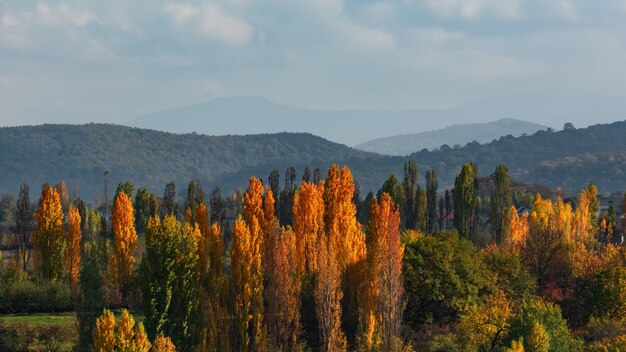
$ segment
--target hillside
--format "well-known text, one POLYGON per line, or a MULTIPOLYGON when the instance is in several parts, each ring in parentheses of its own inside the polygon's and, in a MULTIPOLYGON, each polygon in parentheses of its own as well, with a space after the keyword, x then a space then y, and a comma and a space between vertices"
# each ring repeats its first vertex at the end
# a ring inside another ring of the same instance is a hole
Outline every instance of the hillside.
POLYGON ((486 144, 471 143, 464 147, 431 152, 423 151, 404 157, 391 157, 360 151, 308 134, 281 133, 260 135, 215 137, 193 134, 174 134, 121 126, 97 124, 79 125, 43 125, 39 126, 0 128, 0 193, 9 192, 16 193, 21 182, 28 181, 35 190, 44 182, 56 183, 64 178, 71 192, 76 188, 82 197, 91 201, 96 193, 102 196, 102 176, 105 170, 110 170, 110 188, 114 189, 117 182, 130 179, 138 186, 144 186, 159 194, 163 192, 164 185, 173 179, 179 187, 179 195, 189 179, 199 179, 207 189, 219 184, 227 192, 246 185, 248 177, 257 176, 265 179, 275 166, 283 173, 285 168, 292 165, 297 168, 299 180, 305 167, 326 169, 332 162, 350 166, 363 191, 377 190, 392 171, 401 175, 402 164, 411 157, 418 162, 421 178, 427 168, 434 168, 439 176, 440 188, 451 186, 463 163, 473 160, 478 166, 482 176, 489 175, 498 163, 507 164, 517 182, 540 183, 571 192, 577 191, 591 180, 595 181, 603 192, 626 188, 626 128, 625 121, 579 129, 556 132, 539 131, 533 135, 515 138, 511 136, 486 144))
POLYGON ((457 145, 461 146, 474 141, 481 143, 487 143, 502 136, 511 135, 516 137, 525 134, 529 135, 541 130, 547 129, 547 127, 535 123, 514 119, 501 119, 493 122, 455 125, 436 130, 411 134, 405 134, 375 139, 355 146, 356 149, 388 155, 397 155, 401 156, 410 154, 425 148, 431 150, 444 145, 452 146, 457 145))
MULTIPOLYGON (((304 166, 327 168, 332 162, 358 164, 365 160, 375 162, 386 157, 352 149, 309 134, 282 133, 271 135, 227 136, 214 137, 194 134, 180 135, 113 125, 90 124, 85 125, 46 125, 27 127, 0 128, 0 188, 0 192, 17 192, 20 182, 27 181, 35 189, 45 182, 56 183, 64 178, 71 192, 75 187, 85 199, 92 200, 95 194, 103 195, 103 172, 108 169, 110 173, 110 188, 114 189, 118 181, 133 180, 137 186, 144 186, 160 194, 166 183, 173 180, 177 183, 180 193, 190 179, 198 179, 208 188, 218 184, 226 191, 231 191, 240 186, 245 186, 248 177, 257 176, 265 179, 274 166, 282 171, 290 165, 296 166, 300 177, 304 166)), ((375 187, 381 178, 364 175, 361 179, 366 187, 375 187)), ((402 165, 399 158, 393 165, 402 165)))

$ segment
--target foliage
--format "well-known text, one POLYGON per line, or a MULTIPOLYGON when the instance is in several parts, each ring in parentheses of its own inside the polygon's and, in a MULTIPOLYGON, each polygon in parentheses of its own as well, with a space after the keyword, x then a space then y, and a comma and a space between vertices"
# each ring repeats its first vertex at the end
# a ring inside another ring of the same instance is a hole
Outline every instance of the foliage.
POLYGON ((57 190, 49 185, 44 185, 42 189, 42 194, 39 202, 39 206, 35 214, 35 218, 37 223, 37 227, 33 237, 33 244, 34 270, 42 279, 53 280, 60 279, 62 275, 65 244, 63 233, 63 222, 64 216, 61 204, 61 198, 57 190))
POLYGON ((472 243, 453 232, 442 232, 435 235, 428 235, 419 237, 414 241, 406 245, 404 254, 403 269, 405 280, 404 284, 407 296, 406 320, 411 326, 416 327, 420 324, 431 322, 443 323, 455 321, 465 306, 479 302, 479 294, 489 286, 489 274, 476 249, 472 243))

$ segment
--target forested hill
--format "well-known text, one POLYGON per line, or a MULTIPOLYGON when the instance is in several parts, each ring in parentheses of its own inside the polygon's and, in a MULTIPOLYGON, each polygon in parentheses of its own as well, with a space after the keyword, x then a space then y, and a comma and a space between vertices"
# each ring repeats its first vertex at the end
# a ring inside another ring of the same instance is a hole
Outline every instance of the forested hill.
POLYGON ((246 185, 249 176, 258 176, 265 180, 273 168, 278 168, 283 175, 286 166, 296 166, 299 180, 305 167, 326 169, 332 162, 350 166, 363 192, 378 189, 391 172, 400 173, 404 162, 410 158, 418 162, 421 177, 427 168, 433 167, 439 175, 440 188, 450 186, 463 163, 473 161, 478 165, 481 175, 489 175, 498 163, 506 163, 517 182, 539 183, 562 188, 569 192, 577 191, 593 179, 603 192, 626 188, 626 121, 580 129, 554 132, 541 131, 526 137, 503 137, 489 144, 470 144, 464 147, 433 152, 423 151, 404 157, 389 157, 356 150, 309 134, 284 133, 260 135, 216 137, 192 134, 179 135, 149 130, 102 124, 74 125, 52 125, 0 128, 0 193, 9 192, 16 193, 21 182, 26 181, 35 189, 45 182, 54 183, 65 180, 71 192, 76 188, 83 198, 91 201, 96 193, 102 196, 104 170, 110 170, 110 194, 119 181, 133 180, 137 186, 144 186, 157 193, 162 193, 166 182, 175 181, 181 194, 189 179, 199 179, 206 189, 218 184, 227 192, 246 185))
POLYGON ((35 189, 45 182, 54 184, 65 179, 70 192, 76 188, 82 197, 91 201, 96 193, 103 197, 103 175, 106 170, 110 171, 109 181, 111 194, 119 181, 132 180, 138 186, 144 186, 160 194, 167 182, 175 181, 182 195, 186 183, 192 179, 200 180, 206 189, 218 184, 226 191, 231 191, 238 187, 245 187, 250 176, 266 178, 275 166, 283 172, 290 165, 297 167, 299 179, 305 166, 326 168, 333 162, 352 165, 364 165, 361 170, 369 169, 369 164, 378 173, 358 175, 364 187, 373 188, 391 171, 383 168, 385 164, 398 168, 402 166, 402 159, 388 162, 378 162, 388 158, 375 154, 356 150, 309 134, 281 133, 268 135, 222 136, 217 137, 193 134, 174 134, 107 124, 88 124, 84 125, 52 125, 0 128, 0 192, 16 193, 21 182, 26 181, 35 189))

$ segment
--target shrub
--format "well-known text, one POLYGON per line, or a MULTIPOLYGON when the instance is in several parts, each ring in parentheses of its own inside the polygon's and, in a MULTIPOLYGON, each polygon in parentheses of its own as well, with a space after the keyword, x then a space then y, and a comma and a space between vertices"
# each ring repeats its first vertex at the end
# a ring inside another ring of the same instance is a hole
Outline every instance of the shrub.
POLYGON ((73 309, 72 299, 69 287, 63 283, 54 281, 46 282, 18 281, 10 284, 0 292, 0 313, 8 314, 45 312, 56 313, 70 311, 73 309))

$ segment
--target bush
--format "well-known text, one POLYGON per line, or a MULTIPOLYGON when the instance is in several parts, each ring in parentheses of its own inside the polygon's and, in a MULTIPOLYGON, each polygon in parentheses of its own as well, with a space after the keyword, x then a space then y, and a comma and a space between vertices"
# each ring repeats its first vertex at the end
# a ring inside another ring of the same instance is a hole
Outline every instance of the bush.
POLYGON ((44 312, 47 313, 56 313, 70 311, 74 308, 72 302, 71 293, 68 285, 61 282, 47 282, 17 281, 10 284, 0 292, 0 313, 7 314, 44 312))
POLYGON ((4 323, 0 320, 0 351, 14 351, 16 352, 29 351, 28 347, 34 339, 32 332, 24 324, 10 325, 4 323))

